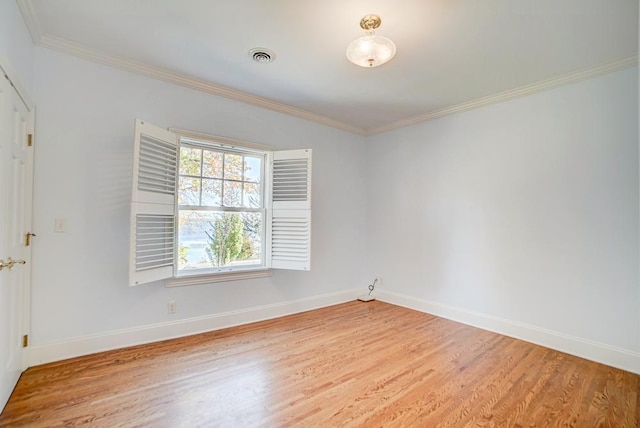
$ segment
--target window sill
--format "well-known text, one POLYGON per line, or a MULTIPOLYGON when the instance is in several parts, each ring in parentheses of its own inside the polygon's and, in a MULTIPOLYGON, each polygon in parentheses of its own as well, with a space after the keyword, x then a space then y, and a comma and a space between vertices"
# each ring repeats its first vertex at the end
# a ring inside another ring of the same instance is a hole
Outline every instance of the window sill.
POLYGON ((165 287, 173 287, 214 283, 257 278, 268 277, 272 276, 272 272, 271 269, 262 268, 260 269, 231 272, 207 274, 189 275, 171 278, 165 280, 165 287))

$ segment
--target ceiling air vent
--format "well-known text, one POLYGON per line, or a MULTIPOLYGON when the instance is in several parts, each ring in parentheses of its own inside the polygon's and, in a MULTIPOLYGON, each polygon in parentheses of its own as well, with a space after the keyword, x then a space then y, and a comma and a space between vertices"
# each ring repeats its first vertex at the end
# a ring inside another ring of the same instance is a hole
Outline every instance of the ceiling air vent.
POLYGON ((264 48, 254 48, 249 51, 249 54, 254 61, 260 63, 264 64, 273 62, 276 58, 276 54, 272 50, 264 48))

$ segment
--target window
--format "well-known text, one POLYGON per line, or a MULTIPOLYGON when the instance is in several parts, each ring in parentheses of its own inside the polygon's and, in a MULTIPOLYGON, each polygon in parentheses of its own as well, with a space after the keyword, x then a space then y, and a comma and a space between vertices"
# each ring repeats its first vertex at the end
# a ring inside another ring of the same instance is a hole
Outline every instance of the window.
POLYGON ((201 142, 181 139, 179 153, 178 208, 178 276, 182 273, 231 271, 237 268, 264 267, 264 227, 266 216, 263 185, 266 154, 249 150, 216 148, 201 142))
POLYGON ((136 124, 132 200, 131 207, 130 286, 163 279, 176 278, 200 278, 191 283, 214 281, 223 278, 271 268, 305 270, 310 269, 310 218, 311 150, 272 151, 267 148, 236 144, 223 139, 182 131, 177 134, 137 120, 136 124))

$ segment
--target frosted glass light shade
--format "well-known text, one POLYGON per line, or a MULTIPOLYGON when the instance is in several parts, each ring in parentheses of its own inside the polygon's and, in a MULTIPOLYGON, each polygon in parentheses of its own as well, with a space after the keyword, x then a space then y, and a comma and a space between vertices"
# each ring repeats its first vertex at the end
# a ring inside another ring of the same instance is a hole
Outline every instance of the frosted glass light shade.
POLYGON ((347 48, 346 53, 347 58, 353 63, 362 67, 370 68, 379 66, 391 60, 395 55, 396 51, 396 47, 393 41, 385 37, 369 34, 352 41, 347 48))

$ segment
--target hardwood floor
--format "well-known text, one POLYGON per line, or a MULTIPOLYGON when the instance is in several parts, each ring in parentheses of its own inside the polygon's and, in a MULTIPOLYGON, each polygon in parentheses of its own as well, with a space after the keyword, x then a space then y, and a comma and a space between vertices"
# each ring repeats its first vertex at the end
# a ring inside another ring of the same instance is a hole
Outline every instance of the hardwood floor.
POLYGON ((91 426, 214 427, 291 426, 456 427, 471 426, 494 427, 566 426, 579 427, 637 427, 640 409, 639 376, 524 342, 425 314, 380 302, 353 302, 282 318, 169 341, 123 349, 30 368, 22 376, 0 419, 0 426, 91 426))

